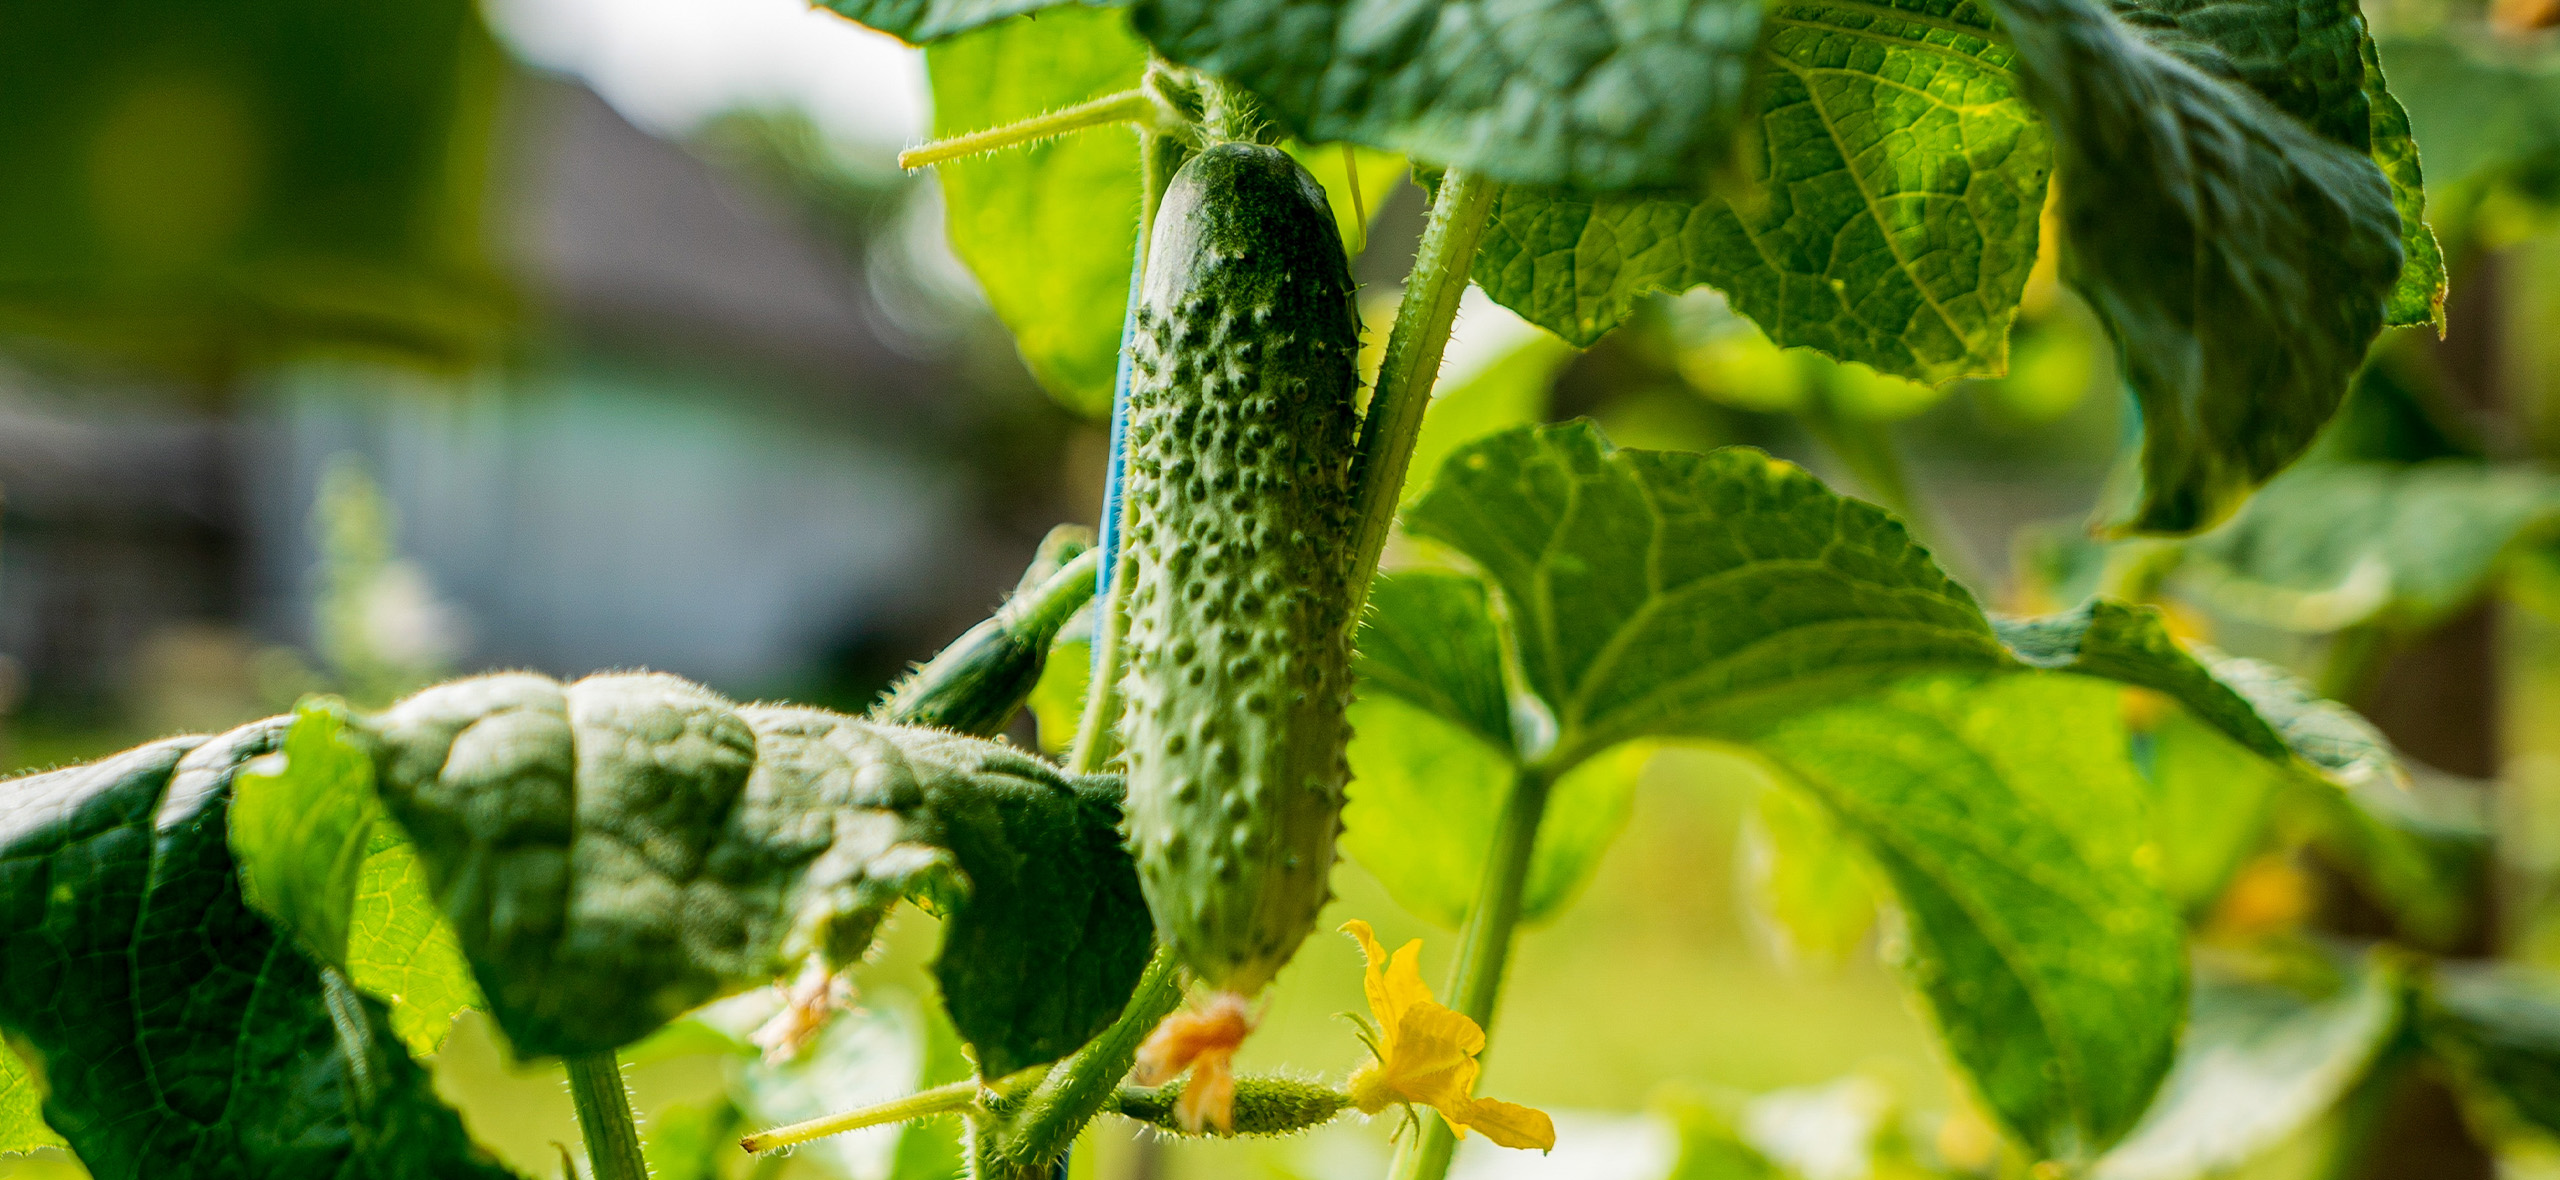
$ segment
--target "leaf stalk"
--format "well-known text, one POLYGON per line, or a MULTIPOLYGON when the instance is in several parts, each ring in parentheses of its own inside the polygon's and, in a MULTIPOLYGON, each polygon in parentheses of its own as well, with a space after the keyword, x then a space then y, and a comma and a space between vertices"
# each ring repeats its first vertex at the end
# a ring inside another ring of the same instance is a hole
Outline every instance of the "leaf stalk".
POLYGON ((620 1066, 612 1051, 564 1057, 574 1109, 588 1153, 593 1180, 647 1180, 648 1174, 620 1066))
POLYGON ((1361 432, 1353 475, 1354 531, 1349 602, 1364 604, 1397 510, 1399 498, 1459 304, 1488 221, 1495 183, 1468 170, 1450 169, 1441 182, 1405 286, 1361 432))
POLYGON ((909 1121, 967 1109, 978 1101, 979 1087, 975 1079, 966 1079, 881 1103, 747 1135, 739 1141, 741 1149, 751 1154, 758 1154, 864 1128, 909 1121))
POLYGON ((1110 94, 1052 112, 996 127, 930 142, 900 153, 897 164, 903 169, 915 169, 1061 136, 1082 129, 1118 123, 1156 124, 1162 116, 1156 99, 1142 87, 1110 94))

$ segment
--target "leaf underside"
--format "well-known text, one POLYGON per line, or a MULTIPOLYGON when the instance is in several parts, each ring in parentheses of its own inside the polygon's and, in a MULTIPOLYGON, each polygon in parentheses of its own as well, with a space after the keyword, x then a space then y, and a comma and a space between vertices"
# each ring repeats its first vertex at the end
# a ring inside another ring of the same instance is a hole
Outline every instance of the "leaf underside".
POLYGON ((394 1034, 386 1009, 310 958, 245 903, 228 843, 226 818, 235 774, 245 759, 273 748, 283 733, 280 718, 212 738, 172 738, 90 765, 0 783, 0 969, 0 1026, 40 1056, 50 1092, 43 1111, 92 1174, 107 1180, 254 1176, 498 1178, 509 1175, 476 1149, 394 1034))

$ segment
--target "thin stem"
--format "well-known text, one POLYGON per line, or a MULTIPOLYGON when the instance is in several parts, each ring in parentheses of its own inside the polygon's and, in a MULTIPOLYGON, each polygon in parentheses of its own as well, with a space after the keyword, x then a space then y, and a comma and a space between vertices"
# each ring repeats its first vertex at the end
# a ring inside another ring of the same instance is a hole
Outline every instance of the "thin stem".
POLYGON ((1350 603, 1363 604, 1390 529, 1457 308, 1490 213, 1495 183, 1466 170, 1450 169, 1441 182, 1406 284, 1362 428, 1354 470, 1354 528, 1350 603))
POLYGON ((593 1180, 647 1180, 648 1174, 629 1101, 616 1058, 609 1052, 564 1057, 575 1113, 587 1148, 593 1180))
POLYGON ((979 1088, 975 1079, 966 1079, 886 1102, 747 1135, 740 1140, 740 1148, 754 1155, 868 1127, 903 1122, 966 1109, 977 1101, 979 1088))
POLYGON ((1125 596, 1135 568, 1134 559, 1124 553, 1116 564, 1117 573, 1095 619, 1097 628, 1092 675, 1075 743, 1065 767, 1072 774, 1098 773, 1118 752, 1116 724, 1119 707, 1118 683, 1123 654, 1121 648, 1127 627, 1125 596))
MULTIPOLYGON (((1461 934, 1461 946, 1447 991, 1453 1007, 1490 1032, 1518 922, 1536 838, 1554 779, 1542 766, 1519 769, 1498 820, 1476 901, 1461 934)), ((1454 1136, 1445 1121, 1427 1117, 1420 1133, 1406 1142, 1389 1174, 1391 1180, 1444 1180, 1456 1146, 1454 1136)))
POLYGON ((932 142, 902 152, 898 158, 900 168, 912 169, 1060 136, 1077 130, 1116 123, 1152 123, 1159 115, 1154 99, 1141 88, 1133 88, 1018 122, 932 142))
POLYGON ((1097 550, 1089 549, 1070 560, 1033 592, 1009 599, 1000 609, 1000 614, 1010 627, 1035 633, 1053 634, 1092 597, 1100 555, 1097 550))
POLYGON ((1347 142, 1340 145, 1348 193, 1353 207, 1355 239, 1348 252, 1355 257, 1365 252, 1368 215, 1365 209, 1365 197, 1360 184, 1355 147, 1347 142))

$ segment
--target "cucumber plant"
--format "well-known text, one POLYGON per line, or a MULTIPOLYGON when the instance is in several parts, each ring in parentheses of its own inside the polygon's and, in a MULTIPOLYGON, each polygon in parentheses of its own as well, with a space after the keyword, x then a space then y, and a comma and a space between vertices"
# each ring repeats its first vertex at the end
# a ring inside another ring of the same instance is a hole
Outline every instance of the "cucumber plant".
MULTIPOLYGON (((2166 0, 1681 0, 1607 15, 1563 0, 1521 3, 831 0, 842 15, 925 46, 945 138, 907 157, 942 169, 954 241, 1052 393, 1113 418, 1100 537, 1055 537, 1012 601, 899 684, 867 717, 731 700, 666 675, 482 676, 428 688, 372 715, 321 697, 284 716, 0 785, 0 1151, 64 1144, 97 1176, 501 1175, 418 1068, 458 1007, 484 1006, 516 1053, 564 1060, 598 1180, 637 1180, 645 1167, 616 1056, 729 994, 794 980, 765 1045, 803 1045, 898 903, 941 917, 935 982, 973 1078, 745 1138, 759 1152, 846 1130, 958 1114, 970 1176, 1054 1177, 1083 1128, 1106 1113, 1178 1134, 1295 1134, 1356 1110, 1414 1112, 1389 1175, 1441 1180, 1466 1130, 1515 1148, 1556 1143, 1544 1114, 1472 1094, 1519 927, 1558 911, 1610 841, 1644 751, 1672 741, 1745 749, 1797 798, 1784 840, 1864 870, 1891 897, 1908 981, 2016 1175, 2131 1174, 2164 1156, 2207 1172, 2267 1134, 2215 1096, 2234 1041, 2282 1024, 2335 1051, 2286 1101, 2307 1120, 2411 1052, 2433 1054, 2549 1130, 2550 1001, 2533 982, 2374 952, 2332 998, 2271 1017, 2190 966, 2190 920, 2236 872, 2158 817, 2212 811, 2196 782, 2252 784, 2416 929, 2478 859, 2478 835, 2411 815, 2403 765, 2369 723, 2283 671, 2180 639, 2163 611, 2166 558, 2033 618, 1994 617, 1896 518, 1762 452, 1620 449, 1587 423, 1523 426, 1450 444, 1418 494, 1405 487, 1460 298, 1470 283, 1575 346, 1601 340, 1656 294, 1713 286, 1775 341, 1924 382, 1997 375, 2036 260, 2053 255, 2108 332, 2144 424, 2124 498, 2099 506, 2094 532, 2169 548, 2210 593, 2322 591, 2340 575, 2323 553, 2270 570, 2246 538, 2316 494, 2250 495, 2306 452, 2385 327, 2440 323, 2446 282, 2409 123, 2355 4, 2198 6, 2166 0), (1320 1079, 1231 1075, 1252 1004, 1317 925, 1339 841, 1413 911, 1458 928, 1455 972, 1439 990, 1362 923, 1374 1060, 1320 1079), (1394 155, 1427 187, 1430 206, 1364 401, 1349 252, 1394 155), (1062 762, 1002 742, 1075 615, 1091 618, 1092 691, 1062 762), (1398 515, 1434 563, 1378 574, 1398 515)), ((2405 577, 2424 591, 2357 620, 2440 619, 2509 547, 2505 535, 2405 577)), ((2500 484, 2511 533, 2547 519, 2547 488, 2500 484)), ((1756 1150, 1704 1115, 1691 1146, 1739 1160, 1756 1150)))

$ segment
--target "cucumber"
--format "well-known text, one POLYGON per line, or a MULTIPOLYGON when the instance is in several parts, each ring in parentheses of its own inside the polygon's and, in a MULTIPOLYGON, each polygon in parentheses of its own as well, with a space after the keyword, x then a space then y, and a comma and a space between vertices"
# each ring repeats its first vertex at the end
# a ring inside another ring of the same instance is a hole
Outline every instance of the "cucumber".
POLYGON ((931 660, 910 670, 870 712, 871 719, 894 724, 940 728, 973 736, 994 737, 1004 732, 1040 680, 1051 645, 1062 627, 1093 596, 1099 555, 1092 555, 1090 532, 1075 526, 1060 526, 1046 539, 1016 591, 993 616, 964 633, 931 660))
POLYGON ((1259 990, 1305 940, 1326 900, 1347 775, 1345 710, 1351 692, 1348 581, 1359 327, 1345 253, 1320 185, 1282 151, 1231 142, 1206 149, 1176 173, 1157 213, 1132 344, 1124 524, 1135 573, 1129 588, 1122 735, 1126 743, 1129 839, 1160 937, 1205 984, 1245 996, 1259 990))

